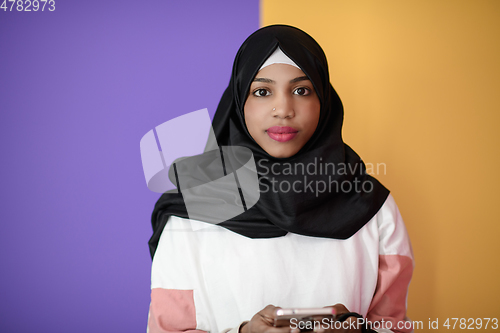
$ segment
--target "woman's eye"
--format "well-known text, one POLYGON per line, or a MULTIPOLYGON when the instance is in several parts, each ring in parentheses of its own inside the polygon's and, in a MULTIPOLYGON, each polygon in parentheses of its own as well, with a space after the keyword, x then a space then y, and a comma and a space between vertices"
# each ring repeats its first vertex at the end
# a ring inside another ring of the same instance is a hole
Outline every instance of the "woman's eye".
POLYGON ((308 95, 310 93, 309 89, 302 87, 301 88, 297 88, 294 92, 294 94, 299 95, 303 95, 301 96, 308 95))
POLYGON ((258 97, 264 97, 269 95, 270 94, 268 90, 264 89, 256 89, 258 90, 254 91, 254 95, 258 97))

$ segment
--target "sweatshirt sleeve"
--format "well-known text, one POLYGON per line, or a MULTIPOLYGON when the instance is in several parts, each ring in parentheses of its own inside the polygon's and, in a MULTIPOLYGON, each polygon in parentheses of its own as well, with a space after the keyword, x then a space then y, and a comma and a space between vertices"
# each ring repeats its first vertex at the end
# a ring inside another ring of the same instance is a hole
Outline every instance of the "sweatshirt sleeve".
POLYGON ((176 333, 181 332, 186 333, 205 332, 205 331, 197 329, 196 312, 193 295, 193 290, 184 290, 157 288, 152 288, 151 293, 151 302, 149 311, 148 326, 147 333, 176 333))
POLYGON ((194 237, 189 223, 182 223, 171 216, 160 237, 157 249, 153 258, 151 273, 151 299, 148 318, 147 333, 202 333, 210 331, 210 324, 207 319, 206 309, 203 300, 203 285, 199 282, 203 280, 202 272, 199 267, 199 260, 193 247, 196 242, 186 237, 194 237), (175 220, 181 224, 176 229, 172 230, 172 225, 167 225, 175 220))
POLYGON ((408 288, 412 276, 414 265, 413 252, 407 231, 397 206, 391 194, 385 204, 379 213, 378 222, 380 235, 379 250, 379 260, 377 286, 369 309, 367 315, 366 320, 371 323, 374 330, 381 333, 390 332, 396 332, 407 333, 413 331, 412 323, 406 316, 408 288))

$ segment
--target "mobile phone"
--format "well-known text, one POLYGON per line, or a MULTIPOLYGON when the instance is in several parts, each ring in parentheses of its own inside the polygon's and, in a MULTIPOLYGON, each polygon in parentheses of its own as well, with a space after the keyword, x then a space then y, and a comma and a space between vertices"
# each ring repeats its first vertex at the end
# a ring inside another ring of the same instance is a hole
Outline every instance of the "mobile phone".
MULTIPOLYGON (((336 319, 335 318, 336 313, 334 308, 328 307, 326 308, 299 308, 277 309, 275 314, 274 325, 275 327, 291 325, 292 324, 296 325, 302 322, 301 326, 306 327, 311 326, 308 322, 314 321, 314 317, 319 317, 336 319)), ((300 331, 308 331, 302 329, 300 331)))

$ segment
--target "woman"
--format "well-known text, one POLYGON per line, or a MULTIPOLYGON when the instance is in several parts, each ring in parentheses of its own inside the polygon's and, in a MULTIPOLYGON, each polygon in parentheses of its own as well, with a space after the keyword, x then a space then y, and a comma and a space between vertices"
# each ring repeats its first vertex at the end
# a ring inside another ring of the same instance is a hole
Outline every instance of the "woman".
MULTIPOLYGON (((275 305, 282 307, 323 307, 333 304, 338 314, 350 322, 361 316, 380 332, 411 331, 411 324, 404 329, 407 291, 413 268, 413 258, 407 233, 394 200, 387 189, 365 172, 364 165, 358 155, 342 141, 341 132, 343 117, 342 103, 329 82, 328 66, 322 48, 308 35, 295 27, 276 25, 262 28, 248 38, 237 53, 229 86, 222 97, 213 120, 213 129, 219 146, 244 146, 253 152, 259 178, 260 200, 242 214, 218 224, 190 220, 181 194, 164 194, 157 203, 152 218, 154 233, 149 245, 153 256, 151 303, 148 328, 150 332, 210 331, 235 330, 243 333, 272 332, 289 332, 292 327, 272 327, 275 305)), ((360 332, 368 328, 352 327, 347 328, 325 327, 328 332, 360 332)))

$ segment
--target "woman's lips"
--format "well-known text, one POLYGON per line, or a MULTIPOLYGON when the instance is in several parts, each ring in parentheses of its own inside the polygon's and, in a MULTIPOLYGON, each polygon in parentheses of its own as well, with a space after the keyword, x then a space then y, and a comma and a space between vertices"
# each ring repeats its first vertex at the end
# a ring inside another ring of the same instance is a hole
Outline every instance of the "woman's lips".
POLYGON ((268 128, 266 132, 270 138, 276 141, 281 142, 286 142, 294 138, 298 132, 299 131, 291 127, 286 126, 284 127, 278 126, 274 126, 269 128, 268 128))

